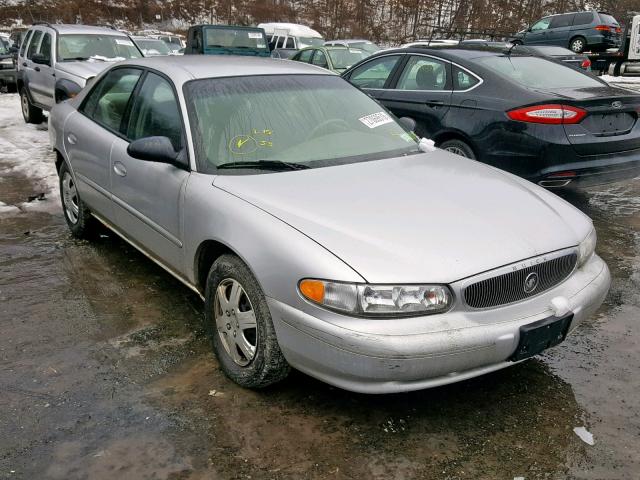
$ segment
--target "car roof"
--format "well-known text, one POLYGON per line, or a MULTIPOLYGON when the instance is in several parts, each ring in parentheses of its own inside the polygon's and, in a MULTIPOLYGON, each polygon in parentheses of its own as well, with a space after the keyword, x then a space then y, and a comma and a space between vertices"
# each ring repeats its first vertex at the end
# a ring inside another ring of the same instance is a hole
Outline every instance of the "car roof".
POLYGON ((169 76, 177 85, 192 79, 215 78, 235 76, 280 75, 310 74, 321 75, 335 75, 323 68, 300 62, 284 62, 273 58, 224 55, 185 55, 183 56, 161 57, 150 57, 127 60, 117 65, 124 65, 139 66, 158 70, 169 76))
POLYGON ((32 27, 46 27, 54 29, 60 34, 98 34, 120 36, 127 36, 124 32, 108 27, 71 24, 37 24, 32 27))
MULTIPOLYGON (((505 47, 479 44, 463 44, 461 45, 444 45, 424 47, 417 46, 413 47, 403 47, 382 51, 368 57, 368 60, 376 57, 380 55, 387 55, 397 53, 403 54, 414 53, 432 55, 451 60, 459 59, 463 60, 487 56, 503 55, 505 51, 505 47)), ((514 48, 511 52, 511 56, 531 56, 530 52, 520 51, 514 48)))

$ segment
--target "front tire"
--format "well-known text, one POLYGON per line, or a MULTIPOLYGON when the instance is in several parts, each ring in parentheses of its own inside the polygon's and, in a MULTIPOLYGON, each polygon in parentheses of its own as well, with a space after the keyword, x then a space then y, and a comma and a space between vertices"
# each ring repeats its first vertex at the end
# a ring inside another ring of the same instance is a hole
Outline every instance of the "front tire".
POLYGON ((587 45, 586 40, 585 38, 581 37, 575 37, 570 41, 569 45, 569 49, 573 51, 575 53, 582 53, 585 49, 587 45))
POLYGON ((25 87, 23 87, 20 92, 21 108, 24 119, 26 123, 31 124, 41 124, 44 118, 42 109, 34 106, 31 102, 27 91, 25 87))
POLYGON ((451 139, 453 140, 448 140, 442 143, 439 147, 441 149, 476 161, 476 156, 471 148, 468 144, 461 140, 455 139, 451 139))
POLYGON ((290 368, 280 349, 264 294, 259 284, 247 266, 236 255, 226 254, 219 257, 212 266, 208 275, 205 294, 205 326, 211 341, 213 351, 219 361, 222 370, 230 379, 245 388, 262 388, 282 380, 288 375, 290 368))
POLYGON ((91 216, 90 212, 83 202, 80 197, 75 183, 75 179, 72 175, 66 163, 63 162, 59 171, 59 177, 60 193, 65 220, 69 229, 74 237, 82 239, 89 239, 94 235, 96 228, 96 220, 91 216))

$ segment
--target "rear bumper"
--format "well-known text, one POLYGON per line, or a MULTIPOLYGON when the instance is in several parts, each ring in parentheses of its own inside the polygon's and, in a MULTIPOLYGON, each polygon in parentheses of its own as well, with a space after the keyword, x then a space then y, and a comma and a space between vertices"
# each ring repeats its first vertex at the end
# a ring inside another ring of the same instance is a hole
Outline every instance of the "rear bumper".
MULTIPOLYGON (((388 393, 423 389, 460 381, 513 365, 508 359, 517 348, 520 327, 551 316, 550 300, 558 296, 565 296, 574 315, 570 331, 595 312, 604 300, 610 286, 610 275, 606 264, 596 255, 561 285, 539 296, 517 304, 484 311, 461 311, 456 309, 444 314, 410 320, 419 324, 424 333, 382 334, 376 324, 382 320, 354 323, 351 329, 348 317, 339 318, 340 325, 323 320, 271 298, 267 298, 280 346, 288 362, 294 367, 325 382, 347 390, 365 393, 388 393)), ((399 332, 404 320, 397 319, 399 332)))

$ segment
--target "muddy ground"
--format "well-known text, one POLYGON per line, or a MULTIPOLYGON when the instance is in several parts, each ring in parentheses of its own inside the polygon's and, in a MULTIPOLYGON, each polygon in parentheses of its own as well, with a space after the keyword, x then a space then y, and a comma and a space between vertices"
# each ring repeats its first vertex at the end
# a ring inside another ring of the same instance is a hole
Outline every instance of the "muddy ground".
POLYGON ((611 294, 597 315, 550 353, 497 373, 450 386, 407 394, 368 396, 345 392, 294 372, 283 384, 258 392, 243 390, 224 377, 210 351, 202 326, 203 306, 198 297, 108 231, 92 244, 70 238, 53 188, 45 127, 24 126, 15 96, 0 98, 0 328, 0 479, 365 479, 636 479, 640 472, 640 180, 565 196, 594 219, 599 237, 598 251, 613 271, 611 294), (582 425, 594 435, 595 445, 587 445, 572 430, 582 425), (45 200, 28 199, 44 192, 45 200))

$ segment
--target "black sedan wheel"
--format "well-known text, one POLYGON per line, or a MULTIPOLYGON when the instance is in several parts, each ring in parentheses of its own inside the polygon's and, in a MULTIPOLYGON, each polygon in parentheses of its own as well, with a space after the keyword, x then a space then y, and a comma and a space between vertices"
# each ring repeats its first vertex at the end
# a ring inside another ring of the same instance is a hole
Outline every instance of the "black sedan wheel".
POLYGON ((439 147, 443 150, 471 159, 475 160, 476 158, 474 153, 470 146, 461 140, 454 139, 443 142, 439 147))

